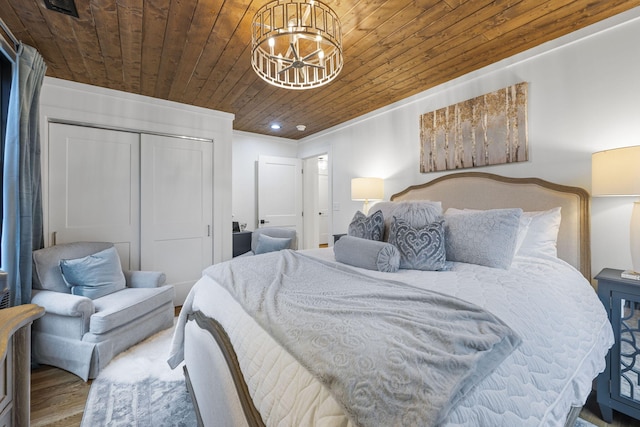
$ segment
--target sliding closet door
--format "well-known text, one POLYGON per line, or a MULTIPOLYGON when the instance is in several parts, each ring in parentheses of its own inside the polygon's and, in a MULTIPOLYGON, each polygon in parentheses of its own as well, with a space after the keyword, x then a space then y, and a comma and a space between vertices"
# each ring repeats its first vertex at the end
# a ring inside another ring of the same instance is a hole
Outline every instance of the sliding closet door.
POLYGON ((176 301, 182 302, 191 287, 200 277, 202 269, 212 264, 212 237, 211 233, 212 215, 213 168, 212 143, 180 138, 141 134, 141 268, 148 270, 159 270, 165 272, 168 283, 174 285, 176 292, 176 301))
POLYGON ((140 138, 138 133, 108 130, 79 126, 51 123, 49 127, 48 172, 48 194, 49 244, 79 241, 109 241, 115 243, 125 269, 136 269, 140 267, 139 228, 140 224, 139 191, 140 138))

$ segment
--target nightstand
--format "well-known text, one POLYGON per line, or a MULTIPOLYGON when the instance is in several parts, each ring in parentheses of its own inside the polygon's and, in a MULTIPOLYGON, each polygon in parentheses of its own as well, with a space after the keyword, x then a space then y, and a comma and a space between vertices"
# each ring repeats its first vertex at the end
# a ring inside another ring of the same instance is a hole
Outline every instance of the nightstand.
POLYGON ((334 242, 334 244, 342 237, 348 234, 344 233, 340 233, 342 234, 333 234, 334 242))
POLYGON ((251 247, 252 231, 243 231, 239 232, 233 232, 233 257, 235 257, 250 251, 251 247))
POLYGON ((596 277, 598 284, 598 295, 606 310, 614 332, 615 341, 606 358, 606 370, 597 377, 597 399, 604 421, 610 423, 613 417, 613 409, 640 420, 640 281, 621 278, 620 274, 623 270, 603 269, 596 277))

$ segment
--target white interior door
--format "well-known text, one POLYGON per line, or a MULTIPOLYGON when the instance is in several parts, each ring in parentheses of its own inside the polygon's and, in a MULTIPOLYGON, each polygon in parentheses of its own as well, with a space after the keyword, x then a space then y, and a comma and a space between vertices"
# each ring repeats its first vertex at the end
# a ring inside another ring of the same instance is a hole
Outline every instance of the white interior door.
POLYGON ((258 173, 258 227, 282 227, 295 228, 297 232, 298 242, 303 242, 302 229, 302 168, 300 159, 268 156, 259 156, 258 173))
POLYGON ((106 241, 115 243, 125 269, 136 269, 140 267, 139 227, 140 221, 139 198, 139 167, 140 163, 139 134, 63 124, 51 123, 49 127, 48 170, 48 213, 49 227, 48 244, 65 243, 77 241, 106 241))
POLYGON ((304 208, 303 222, 304 230, 304 246, 301 247, 305 249, 317 248, 319 245, 319 225, 320 219, 318 214, 319 210, 318 201, 318 193, 319 189, 318 180, 318 157, 312 157, 304 160, 303 179, 304 186, 303 190, 304 208))
POLYGON ((157 270, 165 272, 168 282, 176 288, 176 303, 182 303, 192 285, 200 278, 202 270, 213 262, 211 225, 212 221, 213 161, 213 143, 181 138, 143 134, 141 140, 141 267, 146 270, 157 270))
POLYGON ((328 175, 326 170, 319 169, 318 180, 318 200, 319 222, 319 244, 324 245, 329 243, 329 229, 328 225, 329 209, 328 182, 328 175))

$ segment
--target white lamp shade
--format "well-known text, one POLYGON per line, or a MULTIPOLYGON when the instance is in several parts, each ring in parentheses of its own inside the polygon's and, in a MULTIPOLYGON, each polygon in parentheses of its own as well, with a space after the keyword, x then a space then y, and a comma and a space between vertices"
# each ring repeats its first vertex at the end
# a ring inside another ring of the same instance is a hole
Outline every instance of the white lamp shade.
POLYGON ((380 200, 384 198, 384 181, 380 178, 354 178, 351 182, 351 196, 352 200, 364 201, 369 200, 380 200))
POLYGON ((640 145, 597 152, 592 154, 592 196, 640 196, 640 145))

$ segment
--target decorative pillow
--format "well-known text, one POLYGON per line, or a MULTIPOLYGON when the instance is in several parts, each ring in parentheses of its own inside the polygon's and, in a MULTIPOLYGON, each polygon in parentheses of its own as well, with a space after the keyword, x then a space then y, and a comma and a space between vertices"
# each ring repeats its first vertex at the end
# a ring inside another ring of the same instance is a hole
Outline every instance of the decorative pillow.
POLYGON ((484 211, 470 211, 464 214, 445 214, 445 236, 446 256, 447 260, 481 265, 490 267, 506 269, 510 267, 515 251, 522 209, 495 209, 484 211))
POLYGON ((117 251, 113 246, 109 248, 83 258, 73 259, 66 259, 60 260, 60 266, 63 278, 67 286, 71 288, 71 294, 84 296, 92 299, 96 299, 125 288, 126 282, 121 266, 120 260, 117 251))
MULTIPOLYGON (((516 245, 515 253, 518 253, 519 248, 521 247, 527 234, 530 224, 532 220, 531 216, 527 216, 524 211, 520 218, 517 238, 516 245)), ((445 214, 447 215, 454 214, 462 214, 470 212, 483 212, 483 210, 464 208, 466 209, 448 208, 445 214)))
POLYGON ((421 228, 440 219, 442 215, 442 207, 441 202, 427 201, 403 201, 399 202, 378 202, 370 209, 373 211, 381 211, 385 219, 384 236, 384 241, 389 241, 389 237, 390 229, 393 217, 399 218, 404 220, 412 227, 417 228, 421 228))
POLYGON ((290 248, 292 240, 292 238, 278 238, 269 236, 265 234, 260 234, 258 237, 255 253, 256 255, 290 248))
POLYGON ((408 222, 400 218, 394 217, 391 226, 389 238, 389 242, 399 249, 400 257, 400 268, 404 269, 427 270, 431 271, 444 269, 446 262, 443 219, 431 223, 423 227, 419 228, 412 227, 408 222))
POLYGON ((365 239, 380 241, 383 239, 384 229, 385 224, 384 221, 383 212, 377 211, 367 217, 362 212, 357 211, 348 227, 348 235, 365 239))
POLYGON ((400 255, 396 247, 388 243, 351 236, 344 236, 334 243, 334 253, 337 261, 350 265, 371 270, 376 270, 384 272, 397 272, 400 262, 400 255))
POLYGON ((519 254, 528 255, 542 254, 557 257, 557 240, 561 219, 561 208, 557 207, 546 211, 528 212, 524 212, 523 215, 531 220, 527 233, 521 246, 518 251, 519 254))

